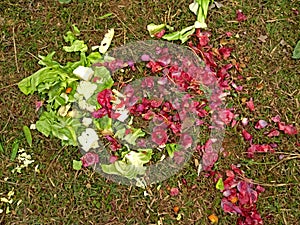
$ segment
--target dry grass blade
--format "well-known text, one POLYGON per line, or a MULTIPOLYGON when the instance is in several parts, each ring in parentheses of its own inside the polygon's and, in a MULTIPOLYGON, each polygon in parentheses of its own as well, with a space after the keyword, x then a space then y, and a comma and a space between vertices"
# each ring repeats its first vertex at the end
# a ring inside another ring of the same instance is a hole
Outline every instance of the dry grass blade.
POLYGON ((15 30, 14 32, 15 28, 14 27, 12 28, 13 32, 13 42, 14 50, 15 64, 17 69, 17 73, 20 73, 18 63, 17 51, 15 37, 15 30))
POLYGON ((270 171, 275 168, 282 163, 286 161, 296 159, 300 159, 300 155, 295 155, 297 156, 291 156, 284 158, 269 169, 269 171, 270 171))

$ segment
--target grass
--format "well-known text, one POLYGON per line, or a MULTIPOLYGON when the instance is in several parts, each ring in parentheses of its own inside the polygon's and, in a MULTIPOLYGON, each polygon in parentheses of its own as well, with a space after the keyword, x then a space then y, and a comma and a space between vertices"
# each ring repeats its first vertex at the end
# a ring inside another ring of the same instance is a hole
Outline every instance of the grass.
MULTIPOLYGON (((0 54, 0 141, 4 147, 3 153, 0 149, 0 193, 6 194, 13 189, 15 193, 13 197, 14 203, 10 206, 11 214, 0 214, 0 224, 158 224, 158 220, 165 224, 209 224, 208 216, 214 213, 219 217, 219 224, 236 224, 236 216, 223 213, 220 205, 221 193, 216 190, 212 181, 202 175, 198 176, 193 158, 180 173, 161 183, 159 191, 156 184, 145 190, 149 196, 144 196, 144 191, 135 187, 120 186, 105 179, 91 170, 73 171, 71 160, 81 158, 78 149, 70 147, 62 148, 58 140, 46 138, 33 131, 33 148, 28 148, 21 127, 35 122, 38 117, 34 110, 34 102, 38 99, 36 95, 26 97, 17 89, 16 82, 38 70, 36 55, 57 51, 57 61, 62 62, 66 60, 62 51, 63 35, 74 23, 82 30, 82 39, 87 41, 89 46, 98 44, 107 29, 114 27, 117 33, 112 46, 119 46, 130 41, 150 39, 145 28, 149 22, 161 23, 166 22, 178 28, 191 24, 195 18, 188 11, 187 1, 111 1, 79 0, 67 5, 61 5, 56 1, 3 0, 0 4, 0 25, 1 29, 0 54), (12 174, 11 170, 18 163, 9 161, 12 144, 16 138, 20 140, 20 146, 33 156, 34 164, 20 174, 12 174), (180 186, 180 196, 171 197, 167 188, 180 186), (173 211, 174 206, 180 206, 181 220, 176 220, 177 215, 173 211), (105 19, 97 18, 111 12, 112 16, 105 19), (40 173, 34 171, 34 165, 39 165, 40 173), (183 185, 182 178, 187 179, 187 185, 183 185), (19 200, 23 200, 20 205, 15 204, 19 200)), ((264 220, 264 224, 297 224, 300 214, 299 183, 299 159, 291 157, 299 154, 299 146, 295 146, 299 136, 291 137, 284 135, 274 139, 267 138, 262 131, 254 130, 254 123, 260 119, 269 120, 278 113, 286 122, 294 124, 299 128, 300 74, 299 61, 291 59, 292 50, 299 38, 299 16, 295 15, 292 9, 300 8, 300 1, 220 1, 225 5, 220 9, 212 9, 209 13, 208 24, 212 35, 212 45, 218 45, 220 36, 229 31, 238 36, 233 44, 235 50, 234 54, 237 60, 247 66, 242 71, 243 81, 238 80, 236 74, 232 74, 232 79, 245 88, 227 103, 232 105, 240 116, 249 117, 251 123, 249 130, 254 136, 256 143, 266 143, 275 142, 279 144, 277 151, 290 157, 282 161, 278 158, 280 154, 268 154, 257 156, 254 161, 246 159, 245 152, 248 146, 240 135, 239 128, 227 128, 224 144, 225 150, 231 153, 227 158, 221 157, 216 166, 220 171, 229 169, 230 164, 240 163, 247 177, 265 185, 266 191, 259 197, 258 208, 264 220), (242 99, 253 97, 257 109, 253 114, 246 110, 242 99), (235 20, 236 9, 241 9, 249 17, 244 23, 229 22, 235 20), (268 38, 263 42, 257 39, 262 34, 268 38)), ((0 203, 0 208, 4 208, 5 204, 0 203)))

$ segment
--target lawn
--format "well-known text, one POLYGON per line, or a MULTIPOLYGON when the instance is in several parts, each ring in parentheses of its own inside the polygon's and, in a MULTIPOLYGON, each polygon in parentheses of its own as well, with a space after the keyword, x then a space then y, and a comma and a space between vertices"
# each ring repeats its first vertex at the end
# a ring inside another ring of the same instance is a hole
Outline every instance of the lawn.
MULTIPOLYGON (((196 153, 180 172, 166 180, 143 189, 133 186, 123 186, 107 180, 89 168, 74 170, 71 163, 74 159, 79 160, 82 155, 77 147, 61 146, 60 140, 44 136, 36 130, 32 130, 33 142, 31 148, 27 143, 23 130, 24 125, 29 126, 37 120, 40 112, 35 112, 35 103, 40 98, 36 95, 25 96, 18 88, 17 83, 35 72, 42 67, 37 64, 39 55, 44 55, 56 51, 55 59, 62 63, 72 60, 72 56, 62 51, 62 46, 66 45, 62 36, 75 24, 81 31, 80 39, 85 41, 89 47, 99 44, 108 29, 115 28, 115 36, 110 47, 118 47, 133 41, 151 39, 146 28, 149 23, 166 23, 178 30, 194 23, 195 17, 188 9, 189 2, 179 0, 169 1, 142 1, 74 0, 68 4, 61 4, 56 0, 33 1, 29 0, 1 0, 0 5, 0 26, 1 30, 0 51, 0 196, 0 207, 3 211, 0 215, 0 224, 154 224, 211 224, 211 214, 217 215, 220 225, 236 224, 238 215, 227 213, 221 207, 222 192, 216 189, 216 183, 207 172, 196 173, 199 157, 196 153), (35 161, 19 173, 12 170, 19 164, 17 160, 11 160, 12 151, 16 148, 16 143, 35 161), (171 188, 178 188, 180 194, 173 196, 170 192, 171 188), (111 13, 109 17, 101 16, 111 13)), ((281 121, 299 130, 300 112, 300 61, 292 58, 293 50, 300 37, 300 0, 265 1, 237 0, 219 1, 223 7, 210 9, 207 18, 208 30, 211 34, 210 43, 215 49, 224 44, 232 49, 231 55, 227 60, 220 62, 239 65, 239 69, 229 71, 230 77, 228 81, 244 88, 237 92, 232 85, 226 104, 236 116, 237 124, 227 126, 223 143, 223 150, 213 168, 225 177, 225 171, 230 169, 232 165, 237 165, 245 172, 244 177, 266 189, 259 195, 256 205, 264 224, 297 224, 300 217, 300 150, 299 134, 290 135, 286 132, 280 131, 279 136, 267 136, 272 129, 277 129, 276 122, 272 121, 277 114, 281 117, 281 121), (242 118, 248 118, 247 130, 253 137, 253 144, 272 144, 276 152, 258 153, 251 159, 247 157, 247 150, 251 144, 242 136, 242 118), (258 129, 256 125, 259 120, 265 120, 268 124, 267 128, 258 129), (242 21, 237 21, 236 14, 239 9, 247 18, 242 21), (252 110, 247 103, 252 98, 256 109, 252 110), (230 31, 231 37, 226 37, 230 31)))

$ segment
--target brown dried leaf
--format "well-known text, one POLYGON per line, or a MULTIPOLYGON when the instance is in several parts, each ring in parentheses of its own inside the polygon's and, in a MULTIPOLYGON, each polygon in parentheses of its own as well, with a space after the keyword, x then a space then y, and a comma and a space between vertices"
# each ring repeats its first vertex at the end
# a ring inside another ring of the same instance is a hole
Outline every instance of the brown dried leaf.
POLYGON ((259 40, 262 42, 266 42, 266 39, 269 37, 265 35, 261 35, 258 37, 258 41, 259 40))

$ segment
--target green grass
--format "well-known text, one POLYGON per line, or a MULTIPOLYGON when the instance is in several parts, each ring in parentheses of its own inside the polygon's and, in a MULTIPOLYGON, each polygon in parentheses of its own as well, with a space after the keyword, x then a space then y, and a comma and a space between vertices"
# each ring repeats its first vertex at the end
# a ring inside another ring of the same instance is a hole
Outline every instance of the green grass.
MULTIPOLYGON (((56 1, 2 0, 0 4, 0 25, 1 29, 0 44, 0 140, 5 149, 0 152, 0 192, 5 195, 14 188, 13 203, 9 214, 0 213, 0 224, 157 224, 160 219, 165 224, 209 224, 208 216, 214 212, 219 218, 219 224, 236 224, 236 216, 224 213, 220 207, 221 193, 215 189, 214 183, 203 175, 197 176, 197 169, 194 164, 194 159, 178 174, 161 183, 161 189, 157 191, 157 185, 153 185, 146 190, 150 196, 144 196, 144 191, 135 187, 121 186, 106 180, 99 175, 88 169, 77 171, 72 170, 72 159, 79 159, 81 155, 77 148, 70 147, 62 148, 58 140, 46 138, 33 130, 33 147, 29 149, 21 128, 35 122, 38 117, 34 104, 38 96, 25 96, 18 90, 16 83, 39 69, 36 56, 53 51, 57 51, 56 60, 62 63, 70 59, 62 53, 63 35, 75 23, 83 33, 81 37, 89 46, 98 45, 107 29, 114 27, 117 33, 111 46, 120 46, 131 41, 149 39, 146 29, 147 23, 168 23, 178 29, 193 23, 194 17, 188 10, 187 1, 111 1, 79 0, 67 5, 61 5, 56 1), (10 172, 18 163, 10 161, 11 147, 15 139, 20 139, 20 146, 25 148, 27 153, 32 155, 35 162, 20 174, 10 172), (180 194, 176 197, 170 197, 168 187, 177 187, 180 183, 180 194), (182 219, 178 222, 173 211, 173 206, 179 206, 182 219), (97 18, 111 12, 112 16, 103 20, 97 18), (34 171, 34 165, 39 165, 40 174, 34 171), (188 181, 186 186, 182 184, 182 177, 188 181), (23 200, 20 205, 16 206, 17 200, 23 200)), ((224 7, 209 11, 208 24, 212 35, 212 45, 219 45, 218 37, 228 31, 238 35, 233 45, 235 58, 246 65, 241 75, 246 79, 239 82, 236 74, 232 74, 232 79, 244 86, 244 90, 228 101, 242 117, 249 117, 250 121, 249 131, 253 134, 256 143, 279 142, 278 152, 285 152, 287 156, 300 153, 295 143, 300 136, 290 137, 283 135, 274 139, 267 138, 262 131, 254 130, 254 123, 260 119, 269 120, 278 113, 284 121, 295 124, 299 129, 300 75, 299 61, 291 59, 292 50, 300 36, 299 25, 300 17, 293 14, 292 8, 300 8, 300 1, 248 1, 223 1, 224 7), (249 113, 241 99, 253 97, 257 110, 253 113, 249 113), (242 9, 249 19, 243 23, 227 22, 235 20, 236 9, 242 9), (268 35, 265 43, 257 39, 261 35, 268 35), (257 88, 259 84, 264 84, 262 89, 257 88), (280 44, 281 39, 285 41, 284 45, 280 44)), ((232 153, 227 158, 221 157, 216 166, 221 171, 229 169, 230 165, 240 163, 248 178, 266 185, 266 191, 258 199, 258 208, 264 220, 264 224, 297 224, 300 214, 299 183, 299 158, 280 162, 278 154, 265 154, 256 157, 254 161, 246 160, 245 152, 249 144, 244 142, 240 134, 240 127, 227 129, 223 145, 226 151, 232 153)), ((0 208, 4 208, 6 204, 0 203, 0 208)))

